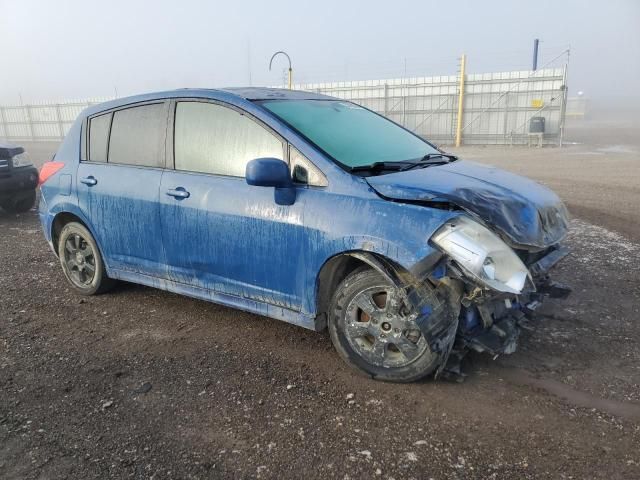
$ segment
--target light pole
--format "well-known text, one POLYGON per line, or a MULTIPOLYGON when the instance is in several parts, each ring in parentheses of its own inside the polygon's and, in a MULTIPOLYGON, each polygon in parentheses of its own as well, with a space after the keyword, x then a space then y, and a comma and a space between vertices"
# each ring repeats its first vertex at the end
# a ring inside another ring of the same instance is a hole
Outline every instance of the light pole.
POLYGON ((292 71, 291 60, 289 56, 286 52, 282 51, 277 52, 272 55, 269 66, 269 70, 271 70, 273 59, 279 54, 283 54, 287 59, 289 64, 288 71, 288 88, 292 90, 292 71))

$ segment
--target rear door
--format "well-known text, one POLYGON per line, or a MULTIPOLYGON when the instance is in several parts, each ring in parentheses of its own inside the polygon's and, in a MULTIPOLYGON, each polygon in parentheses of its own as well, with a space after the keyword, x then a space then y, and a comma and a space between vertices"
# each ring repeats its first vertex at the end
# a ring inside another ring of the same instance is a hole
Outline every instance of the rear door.
POLYGON ((165 149, 168 101, 158 101, 120 109, 89 118, 87 125, 87 158, 79 163, 77 179, 79 206, 90 222, 107 264, 110 268, 163 277, 167 276, 160 231, 158 193, 165 161, 165 149))
POLYGON ((175 171, 167 169, 163 177, 160 193, 162 233, 171 278, 175 281, 235 296, 273 304, 294 310, 300 310, 300 276, 305 273, 300 261, 304 259, 303 199, 299 198, 293 205, 283 206, 275 204, 273 188, 249 186, 244 179, 246 163, 254 158, 269 157, 285 159, 285 142, 273 132, 248 114, 233 107, 212 102, 184 100, 175 105, 173 148, 175 159, 175 171))

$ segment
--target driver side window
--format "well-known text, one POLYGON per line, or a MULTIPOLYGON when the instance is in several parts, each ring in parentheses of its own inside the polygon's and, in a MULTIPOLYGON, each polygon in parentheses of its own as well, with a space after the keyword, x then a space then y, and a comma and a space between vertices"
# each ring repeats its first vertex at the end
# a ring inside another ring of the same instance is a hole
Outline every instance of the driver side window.
POLYGON ((187 171, 239 177, 244 177, 246 164, 255 158, 268 157, 284 159, 282 142, 276 136, 247 116, 233 109, 216 104, 196 101, 183 101, 176 104, 174 147, 175 169, 187 171))

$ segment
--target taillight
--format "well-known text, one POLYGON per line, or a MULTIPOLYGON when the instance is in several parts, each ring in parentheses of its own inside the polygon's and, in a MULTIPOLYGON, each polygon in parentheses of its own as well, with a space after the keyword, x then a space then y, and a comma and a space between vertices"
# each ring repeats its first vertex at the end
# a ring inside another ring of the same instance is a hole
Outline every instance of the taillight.
POLYGON ((63 168, 65 164, 62 162, 49 161, 44 163, 39 173, 39 180, 38 184, 39 186, 45 183, 50 177, 63 168))

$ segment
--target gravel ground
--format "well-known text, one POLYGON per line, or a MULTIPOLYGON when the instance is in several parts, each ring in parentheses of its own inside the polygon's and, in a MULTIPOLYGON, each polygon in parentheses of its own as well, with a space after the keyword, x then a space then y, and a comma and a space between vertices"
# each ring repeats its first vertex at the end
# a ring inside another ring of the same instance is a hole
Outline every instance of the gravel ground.
MULTIPOLYGON (((460 155, 529 175, 557 189, 575 216, 568 241, 574 252, 556 271, 555 277, 575 287, 569 300, 549 302, 542 311, 535 332, 523 334, 517 353, 495 359, 472 354, 464 367, 469 376, 463 384, 429 380, 404 386, 370 381, 347 368, 333 350, 328 337, 270 319, 144 287, 124 283, 107 295, 81 299, 68 289, 56 259, 46 247, 35 212, 18 216, 0 215, 0 478, 394 478, 609 478, 640 478, 640 282, 640 177, 639 137, 633 125, 610 132, 610 142, 571 146, 565 149, 462 148, 460 155)), ((45 159, 46 144, 30 150, 38 162, 45 159)), ((590 138, 587 124, 575 129, 574 138, 590 138)))

